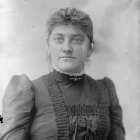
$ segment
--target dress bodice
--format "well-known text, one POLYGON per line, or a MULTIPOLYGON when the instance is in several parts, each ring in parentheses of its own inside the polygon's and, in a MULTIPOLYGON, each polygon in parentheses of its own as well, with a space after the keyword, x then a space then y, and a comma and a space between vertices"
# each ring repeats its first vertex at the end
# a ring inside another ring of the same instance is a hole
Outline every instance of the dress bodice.
POLYGON ((115 87, 113 83, 110 79, 106 77, 99 80, 95 80, 85 74, 77 77, 73 77, 54 71, 50 73, 42 76, 32 81, 25 75, 19 75, 13 76, 9 83, 4 95, 3 102, 3 110, 2 115, 4 119, 4 123, 0 127, 0 139, 3 140, 64 140, 124 140, 125 133, 122 121, 122 111, 116 92, 115 87))
MULTIPOLYGON (((54 71, 54 72, 47 76, 43 76, 42 78, 45 85, 47 89, 48 93, 46 92, 45 94, 43 101, 41 101, 41 104, 44 104, 45 100, 44 99, 46 98, 50 101, 46 101, 46 103, 51 103, 48 105, 43 105, 46 109, 42 117, 49 123, 49 125, 51 121, 52 123, 50 127, 48 128, 47 129, 45 133, 49 133, 47 134, 51 136, 47 138, 49 138, 57 135, 60 140, 62 139, 75 140, 93 140, 98 138, 98 140, 107 140, 109 134, 110 128, 109 96, 104 89, 101 88, 105 84, 101 81, 97 81, 99 82, 97 85, 87 75, 82 75, 81 79, 73 81, 74 80, 69 79, 69 76, 64 75, 54 71), (48 109, 51 110, 51 117, 47 117, 48 115, 48 109), (100 82, 100 90, 99 89, 97 90, 97 89, 100 82), (103 97, 103 91, 105 95, 106 93, 106 97, 103 97), (46 113, 46 118, 43 117, 46 113), (45 96, 49 96, 49 97, 50 98, 46 97, 45 96), (53 130, 51 127, 52 126, 53 130)), ((33 137, 38 133, 42 131, 41 128, 40 129, 32 129, 32 133, 31 136, 33 137)), ((38 121, 37 120, 36 122, 37 118, 33 123, 33 128, 35 128, 34 126, 37 126, 38 121)), ((43 109, 37 109, 37 116, 39 116, 40 112, 43 109)), ((36 100, 39 100, 38 96, 36 100)), ((33 140, 37 140, 34 138, 33 139, 33 140)), ((40 105, 39 101, 36 102, 38 102, 40 105)), ((40 120, 42 120, 41 117, 40 120)))

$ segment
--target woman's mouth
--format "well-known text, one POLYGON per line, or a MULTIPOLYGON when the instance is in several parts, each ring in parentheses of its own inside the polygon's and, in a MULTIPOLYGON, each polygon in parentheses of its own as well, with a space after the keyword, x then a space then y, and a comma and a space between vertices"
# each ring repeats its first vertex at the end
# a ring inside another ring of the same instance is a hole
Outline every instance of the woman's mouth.
POLYGON ((59 58, 66 59, 77 59, 75 57, 69 56, 64 56, 59 58))

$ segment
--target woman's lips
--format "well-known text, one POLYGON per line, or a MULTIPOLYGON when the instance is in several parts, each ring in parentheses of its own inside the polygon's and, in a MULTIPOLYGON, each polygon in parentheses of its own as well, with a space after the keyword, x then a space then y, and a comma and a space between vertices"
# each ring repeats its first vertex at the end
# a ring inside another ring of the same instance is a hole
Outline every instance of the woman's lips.
POLYGON ((62 56, 64 57, 60 57, 58 58, 67 59, 77 59, 75 57, 69 56, 62 56))

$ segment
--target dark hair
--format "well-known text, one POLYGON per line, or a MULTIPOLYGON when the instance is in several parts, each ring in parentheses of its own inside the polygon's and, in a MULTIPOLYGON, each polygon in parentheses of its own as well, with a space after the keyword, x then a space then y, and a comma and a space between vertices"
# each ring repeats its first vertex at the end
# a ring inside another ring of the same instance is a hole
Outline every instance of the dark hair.
POLYGON ((66 25, 71 24, 76 26, 81 30, 82 30, 84 34, 86 34, 89 39, 90 43, 94 43, 93 38, 93 25, 90 17, 89 16, 89 15, 82 11, 78 9, 74 8, 67 7, 69 8, 62 8, 55 12, 51 15, 47 22, 47 29, 48 39, 51 34, 53 30, 53 28, 57 25, 61 24, 66 25))

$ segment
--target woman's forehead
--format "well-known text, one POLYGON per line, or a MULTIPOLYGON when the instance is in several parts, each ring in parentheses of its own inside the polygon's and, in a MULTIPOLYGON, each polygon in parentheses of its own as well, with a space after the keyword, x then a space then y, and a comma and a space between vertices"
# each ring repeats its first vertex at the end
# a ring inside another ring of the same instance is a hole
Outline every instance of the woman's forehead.
POLYGON ((61 36, 66 35, 77 36, 81 36, 82 37, 86 35, 81 31, 83 30, 80 30, 77 26, 71 25, 58 25, 53 29, 52 34, 53 35, 57 35, 61 36))

